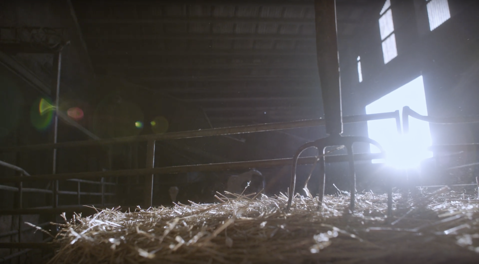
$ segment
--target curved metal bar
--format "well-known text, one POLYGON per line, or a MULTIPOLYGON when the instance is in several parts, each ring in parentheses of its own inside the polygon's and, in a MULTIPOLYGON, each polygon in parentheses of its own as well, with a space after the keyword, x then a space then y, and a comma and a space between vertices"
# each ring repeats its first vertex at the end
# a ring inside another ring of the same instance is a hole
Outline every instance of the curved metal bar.
POLYGON ((348 159, 349 172, 350 184, 350 206, 349 206, 351 211, 354 211, 355 205, 356 185, 356 177, 354 159, 353 152, 352 148, 353 142, 350 142, 352 143, 345 146, 347 151, 348 159))
MULTIPOLYGON (((386 154, 384 150, 380 144, 376 141, 372 139, 365 137, 357 137, 343 137, 343 139, 346 139, 347 143, 345 146, 347 150, 348 154, 349 177, 351 182, 350 199, 350 211, 354 211, 355 207, 356 185, 356 179, 354 159, 354 155, 352 147, 355 143, 361 143, 359 142, 368 143, 374 145, 379 148, 382 154, 386 154)), ((388 187, 388 197, 392 198, 392 194, 393 193, 389 194, 389 185, 388 187)), ((388 209, 389 211, 389 206, 388 209)))
MULTIPOLYGON (((293 164, 289 191, 288 196, 288 203, 285 211, 288 212, 291 206, 296 184, 296 175, 297 161, 302 152, 308 148, 314 147, 319 151, 323 151, 323 154, 320 161, 325 162, 324 156, 324 149, 329 146, 345 146, 348 153, 348 157, 349 171, 351 183, 351 189, 350 208, 353 212, 355 205, 356 180, 354 164, 354 156, 352 148, 353 144, 358 143, 368 143, 378 147, 382 154, 386 154, 383 148, 377 141, 366 137, 354 136, 345 136, 333 135, 305 144, 299 148, 293 158, 293 164)), ((324 164, 321 170, 323 174, 320 180, 323 184, 319 196, 319 207, 321 208, 324 195, 324 188, 326 176, 324 173, 324 164)), ((388 216, 390 216, 392 204, 392 194, 390 186, 388 186, 388 216)))
POLYGON ((0 166, 6 167, 19 172, 26 176, 32 176, 29 173, 22 168, 6 162, 0 160, 0 166))
POLYGON ((300 155, 307 149, 312 147, 316 147, 316 142, 310 142, 303 145, 298 149, 293 158, 292 174, 291 175, 290 182, 290 186, 288 192, 288 203, 286 208, 286 212, 289 212, 292 202, 293 196, 294 196, 296 181, 296 174, 297 162, 300 155))
POLYGON ((425 116, 418 113, 411 109, 407 106, 405 106, 402 111, 403 123, 403 128, 408 126, 408 116, 424 121, 431 123, 440 124, 470 124, 479 123, 479 117, 437 117, 425 116))

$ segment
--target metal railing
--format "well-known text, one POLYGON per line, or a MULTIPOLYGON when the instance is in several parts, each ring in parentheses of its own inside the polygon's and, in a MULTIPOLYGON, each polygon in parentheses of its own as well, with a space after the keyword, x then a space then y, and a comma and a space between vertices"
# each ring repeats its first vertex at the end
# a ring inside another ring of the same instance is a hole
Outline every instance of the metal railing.
MULTIPOLYGON (((407 106, 404 106, 402 112, 402 125, 404 133, 409 133, 409 116, 429 123, 445 125, 466 124, 475 124, 479 123, 479 117, 437 117, 425 116, 418 113, 414 111, 407 106)), ((450 144, 434 145, 428 148, 429 150, 435 153, 466 152, 479 151, 479 143, 470 143, 468 144, 450 144)), ((451 170, 472 167, 479 165, 478 161, 473 163, 465 164, 448 168, 445 170, 451 170)), ((479 198, 479 181, 476 176, 476 183, 478 190, 478 200, 479 198)))
MULTIPOLYGON (((169 174, 198 171, 215 171, 231 169, 239 169, 257 167, 270 167, 291 164, 291 159, 287 158, 283 159, 256 160, 252 161, 219 163, 163 167, 158 168, 154 166, 155 154, 155 141, 166 140, 196 138, 215 136, 220 136, 281 130, 324 125, 324 119, 315 119, 278 123, 271 123, 231 127, 216 128, 200 130, 176 132, 163 134, 156 134, 100 140, 92 140, 46 144, 40 144, 27 146, 7 147, 0 148, 0 152, 13 152, 43 150, 48 149, 70 148, 96 146, 128 143, 146 141, 147 143, 146 158, 147 164, 145 169, 135 169, 111 171, 72 173, 37 175, 27 178, 23 178, 22 181, 54 180, 77 179, 90 179, 121 176, 126 177, 130 176, 147 175, 145 189, 144 205, 148 207, 152 206, 154 178, 154 174, 169 174)), ((344 123, 353 123, 384 119, 395 119, 399 131, 400 129, 400 115, 398 110, 394 112, 366 115, 347 116, 343 117, 344 123)), ((357 154, 355 158, 368 160, 378 158, 377 155, 367 154, 357 154)), ((299 160, 299 164, 308 164, 316 162, 316 158, 310 157, 299 160)), ((0 183, 11 182, 19 182, 20 180, 15 177, 7 177, 0 179, 0 183)), ((347 157, 339 156, 326 157, 332 162, 337 161, 345 161, 347 157)), ((59 194, 57 189, 54 196, 59 194)))
MULTIPOLYGON (((17 186, 0 185, 0 190, 17 192, 21 200, 23 192, 42 192, 54 195, 77 195, 78 205, 81 205, 81 196, 86 195, 101 196, 101 204, 90 207, 78 206, 58 206, 55 202, 58 198, 54 199, 54 204, 48 207, 28 208, 19 207, 7 210, 0 210, 0 215, 19 215, 19 220, 23 214, 46 214, 68 212, 79 212, 92 213, 96 211, 95 206, 106 206, 105 197, 115 195, 115 192, 105 192, 105 186, 118 184, 104 181, 108 177, 136 177, 140 175, 147 175, 146 179, 144 204, 148 207, 152 205, 154 174, 171 174, 198 171, 214 171, 281 166, 291 165, 293 159, 289 158, 232 162, 162 167, 154 167, 156 141, 230 135, 291 129, 324 125, 324 119, 317 119, 288 122, 218 128, 190 131, 177 132, 157 135, 149 135, 100 140, 93 140, 11 147, 0 148, 0 152, 16 152, 96 146, 147 141, 147 168, 122 170, 103 171, 72 173, 57 173, 42 175, 34 175, 27 177, 6 177, 0 178, 0 184, 11 183, 16 183, 17 186), (64 181, 77 182, 77 191, 58 190, 58 184, 53 186, 53 190, 48 190, 32 188, 23 188, 23 183, 29 182, 46 181, 64 181), (101 192, 89 192, 82 190, 82 184, 101 184, 101 192), (100 179, 99 183, 93 179, 100 179)), ((349 123, 364 122, 372 120, 389 119, 395 119, 398 130, 401 131, 400 114, 398 110, 394 112, 368 115, 347 116, 343 117, 343 123, 349 123)), ((56 246, 45 241, 38 243, 20 242, 14 243, 0 243, 0 248, 6 248, 27 249, 18 252, 8 258, 27 253, 33 248, 45 250, 50 250, 56 246)), ((354 160, 369 160, 381 158, 381 154, 354 154, 354 160)), ((347 155, 326 156, 326 162, 336 162, 347 161, 347 155)), ((298 164, 312 164, 318 161, 318 157, 304 157, 299 159, 298 164)), ((20 234, 26 230, 20 229, 16 231, 10 231, 0 236, 8 236, 20 234)), ((22 169, 12 165, 14 169, 22 169)))
MULTIPOLYGON (((0 248, 5 248, 16 249, 16 252, 12 252, 6 256, 0 256, 1 262, 13 259, 24 255, 32 251, 33 248, 45 249, 41 246, 47 242, 51 241, 51 238, 38 243, 22 242, 22 234, 36 229, 36 227, 31 227, 23 228, 23 215, 28 214, 42 214, 59 213, 68 211, 72 212, 76 211, 87 211, 94 212, 94 208, 90 207, 70 206, 60 207, 49 206, 36 208, 24 208, 24 193, 40 193, 53 195, 55 192, 49 189, 33 188, 29 188, 23 187, 24 179, 36 179, 36 177, 31 175, 24 169, 4 161, 0 161, 0 166, 16 171, 20 174, 15 177, 16 186, 0 185, 0 191, 15 192, 15 202, 14 209, 6 209, 0 210, 0 215, 11 215, 13 224, 14 216, 16 216, 17 228, 0 234, 0 238, 4 238, 9 237, 11 241, 13 237, 16 237, 16 242, 10 242, 0 243, 0 248), (86 208, 90 210, 85 210, 86 208)), ((105 185, 116 186, 116 183, 110 182, 106 182, 103 177, 100 182, 77 179, 68 179, 67 181, 76 182, 78 187, 77 192, 57 190, 56 195, 77 195, 78 199, 78 204, 81 204, 81 196, 101 196, 101 204, 95 206, 105 206, 105 196, 112 196, 117 194, 114 192, 105 192, 105 185), (80 189, 81 184, 92 184, 101 185, 101 192, 81 192, 80 189)), ((50 225, 50 221, 34 225, 44 228, 50 225)), ((51 250, 51 247, 46 248, 51 250)))
MULTIPOLYGON (((429 123, 446 125, 465 124, 475 124, 479 123, 479 117, 434 117, 422 115, 414 111, 407 106, 402 108, 402 125, 404 134, 409 132, 409 121, 410 117, 412 117, 429 123)), ((468 144, 458 144, 436 145, 432 146, 428 149, 434 152, 442 152, 465 151, 479 151, 479 143, 470 143, 468 144)))

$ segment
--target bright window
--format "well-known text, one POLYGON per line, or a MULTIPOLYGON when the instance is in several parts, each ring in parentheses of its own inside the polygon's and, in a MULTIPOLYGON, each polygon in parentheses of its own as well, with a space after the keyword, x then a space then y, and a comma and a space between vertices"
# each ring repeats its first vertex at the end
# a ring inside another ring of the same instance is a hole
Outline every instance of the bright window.
MULTIPOLYGON (((427 122, 421 121, 410 117, 409 121, 410 129, 408 135, 401 135, 397 132, 396 121, 391 119, 368 121, 368 131, 369 137, 379 142, 383 147, 387 153, 387 158, 386 163, 397 168, 410 168, 418 166, 421 161, 433 155, 427 149, 432 143, 429 126, 427 122)), ((423 81, 422 75, 399 88, 366 106, 366 113, 369 114, 389 112, 399 110, 401 111, 404 106, 408 106, 413 110, 423 115, 427 115, 427 109, 423 81)), ((372 151, 377 153, 378 149, 372 149, 372 151)))
POLYGON ((382 42, 382 46, 384 63, 386 64, 397 56, 397 51, 395 35, 393 34, 390 36, 382 42))
POLYGON ((358 79, 360 83, 363 81, 362 72, 362 70, 360 57, 359 55, 357 58, 357 67, 358 75, 358 79))
POLYGON ((450 12, 448 2, 447 0, 432 0, 427 3, 427 10, 430 28, 431 31, 438 27, 450 18, 450 12))
POLYGON ((385 14, 381 16, 379 20, 380 30, 381 39, 383 40, 389 36, 394 30, 394 25, 393 23, 392 12, 390 8, 385 14))
POLYGON ((394 31, 394 26, 392 13, 390 0, 386 0, 380 13, 379 26, 382 43, 382 47, 384 63, 386 64, 397 56, 397 52, 396 41, 394 31))

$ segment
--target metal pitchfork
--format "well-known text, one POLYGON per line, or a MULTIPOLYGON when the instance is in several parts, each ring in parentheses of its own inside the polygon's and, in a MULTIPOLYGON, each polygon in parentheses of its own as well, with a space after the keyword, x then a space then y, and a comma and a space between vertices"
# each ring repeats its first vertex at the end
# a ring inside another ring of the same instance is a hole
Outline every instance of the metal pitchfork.
MULTIPOLYGON (((347 151, 349 167, 349 174, 351 187, 350 194, 350 210, 354 211, 355 204, 356 178, 354 164, 354 158, 352 150, 352 144, 359 142, 368 143, 377 146, 384 155, 384 150, 377 142, 367 137, 351 136, 342 136, 341 90, 340 86, 339 61, 337 46, 336 17, 335 0, 315 0, 315 9, 316 41, 317 51, 318 67, 321 85, 321 89, 324 108, 327 137, 302 145, 296 152, 293 159, 293 165, 287 206, 286 211, 290 209, 295 190, 297 161, 302 152, 311 147, 315 147, 319 152, 320 150, 324 153, 319 153, 320 159, 320 171, 322 179, 320 179, 321 188, 319 196, 320 208, 322 207, 325 187, 325 180, 326 176, 324 172, 325 164, 325 160, 324 156, 326 147, 337 146, 344 146, 347 151)), ((392 193, 391 188, 388 188, 388 216, 390 216, 392 205, 392 193)))

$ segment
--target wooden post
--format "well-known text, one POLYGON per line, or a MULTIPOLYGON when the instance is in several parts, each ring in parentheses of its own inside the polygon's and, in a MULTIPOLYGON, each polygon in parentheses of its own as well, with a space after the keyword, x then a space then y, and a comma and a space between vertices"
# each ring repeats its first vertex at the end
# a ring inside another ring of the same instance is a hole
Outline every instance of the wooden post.
MULTIPOLYGON (((145 177, 144 201, 144 205, 147 207, 151 207, 153 202, 153 198, 154 178, 154 174, 150 174, 145 177)), ((155 140, 149 140, 147 143, 146 167, 147 168, 154 168, 155 160, 155 140)))

